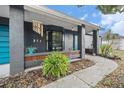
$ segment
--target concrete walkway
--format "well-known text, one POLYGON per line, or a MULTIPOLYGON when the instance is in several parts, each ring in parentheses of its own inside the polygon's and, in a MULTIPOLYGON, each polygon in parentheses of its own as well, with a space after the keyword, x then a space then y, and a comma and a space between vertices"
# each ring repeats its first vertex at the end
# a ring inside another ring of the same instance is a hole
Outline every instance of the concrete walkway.
POLYGON ((116 62, 115 62, 111 60, 107 59, 97 56, 86 55, 86 59, 88 59, 94 61, 96 64, 95 65, 90 67, 76 72, 70 75, 56 81, 45 86, 43 87, 48 88, 86 88, 95 87, 98 82, 100 81, 107 75, 114 71, 117 67, 117 66, 116 62))

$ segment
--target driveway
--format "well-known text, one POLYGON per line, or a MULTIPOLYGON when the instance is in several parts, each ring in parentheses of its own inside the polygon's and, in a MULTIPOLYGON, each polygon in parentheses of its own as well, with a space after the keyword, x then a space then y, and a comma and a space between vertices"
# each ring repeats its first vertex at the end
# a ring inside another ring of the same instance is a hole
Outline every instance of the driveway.
POLYGON ((95 87, 98 82, 100 81, 107 75, 114 71, 118 66, 113 60, 110 60, 102 57, 96 56, 86 55, 86 59, 88 59, 94 61, 96 64, 94 66, 78 71, 72 74, 60 79, 45 86, 43 87, 46 88, 86 88, 95 87))

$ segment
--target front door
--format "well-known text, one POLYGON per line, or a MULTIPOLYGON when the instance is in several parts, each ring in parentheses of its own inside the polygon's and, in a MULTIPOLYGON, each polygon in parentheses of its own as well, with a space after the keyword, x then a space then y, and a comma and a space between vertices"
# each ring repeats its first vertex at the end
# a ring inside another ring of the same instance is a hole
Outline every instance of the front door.
POLYGON ((48 37, 47 35, 48 40, 47 44, 48 48, 48 51, 62 51, 63 35, 62 32, 52 31, 47 31, 47 33, 48 37))

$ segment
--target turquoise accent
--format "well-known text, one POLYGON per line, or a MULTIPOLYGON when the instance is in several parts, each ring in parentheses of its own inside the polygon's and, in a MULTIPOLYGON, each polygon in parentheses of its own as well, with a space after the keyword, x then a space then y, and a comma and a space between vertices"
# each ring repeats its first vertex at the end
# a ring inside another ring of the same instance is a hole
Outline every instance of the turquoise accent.
POLYGON ((0 53, 0 58, 7 57, 9 57, 9 53, 0 53))
POLYGON ((0 58, 0 63, 1 61, 8 62, 9 60, 9 58, 0 58))
POLYGON ((0 42, 0 47, 9 47, 9 42, 0 42))
MULTIPOLYGON (((9 28, 4 28, 0 29, 1 32, 5 32, 3 31, 9 32, 8 29, 9 28)), ((5 26, 4 25, 4 27, 5 27, 5 26)))
POLYGON ((1 31, 0 36, 9 36, 9 32, 2 32, 1 31))
POLYGON ((4 64, 9 63, 9 58, 4 57, 6 58, 0 58, 0 64, 4 64))
POLYGON ((0 25, 0 64, 5 64, 9 63, 10 58, 9 51, 9 29, 7 25, 0 25))
MULTIPOLYGON (((5 41, 9 41, 9 37, 7 37, 1 36, 0 39, 1 42, 5 41)), ((1 32, 0 31, 0 33, 1 33, 1 32)))
POLYGON ((36 48, 32 47, 28 47, 30 48, 27 48, 28 52, 28 54, 34 54, 34 52, 36 48))
POLYGON ((28 48, 29 54, 33 54, 34 49, 32 48, 28 48))
POLYGON ((7 52, 8 53, 9 52, 9 48, 7 48, 1 47, 0 49, 0 53, 6 53, 7 52))

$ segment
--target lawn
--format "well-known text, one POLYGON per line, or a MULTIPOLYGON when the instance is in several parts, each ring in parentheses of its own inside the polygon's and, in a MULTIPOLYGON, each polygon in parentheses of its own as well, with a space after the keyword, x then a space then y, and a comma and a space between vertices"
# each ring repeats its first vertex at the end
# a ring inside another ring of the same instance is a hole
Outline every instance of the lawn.
POLYGON ((123 88, 124 86, 124 51, 115 50, 114 53, 116 55, 120 57, 122 59, 120 60, 114 60, 117 62, 118 66, 118 67, 115 71, 108 75, 101 81, 96 85, 96 87, 101 88, 123 88))

